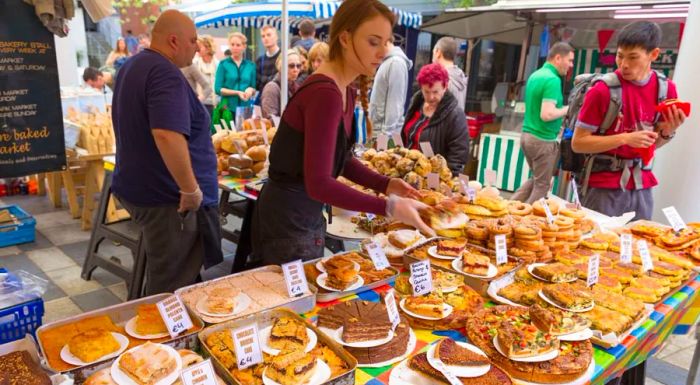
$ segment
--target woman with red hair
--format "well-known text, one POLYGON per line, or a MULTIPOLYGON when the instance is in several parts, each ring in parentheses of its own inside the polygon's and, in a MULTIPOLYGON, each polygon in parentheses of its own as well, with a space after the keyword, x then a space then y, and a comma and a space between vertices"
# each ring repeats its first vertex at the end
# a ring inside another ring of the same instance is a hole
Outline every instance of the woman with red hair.
POLYGON ((402 131, 402 139, 407 148, 420 149, 419 142, 430 142, 434 153, 442 155, 447 161, 448 166, 454 175, 462 173, 469 156, 468 151, 469 139, 466 118, 463 111, 459 108, 457 99, 448 90, 449 75, 446 69, 439 64, 435 63, 423 66, 416 77, 421 89, 412 98, 402 131))

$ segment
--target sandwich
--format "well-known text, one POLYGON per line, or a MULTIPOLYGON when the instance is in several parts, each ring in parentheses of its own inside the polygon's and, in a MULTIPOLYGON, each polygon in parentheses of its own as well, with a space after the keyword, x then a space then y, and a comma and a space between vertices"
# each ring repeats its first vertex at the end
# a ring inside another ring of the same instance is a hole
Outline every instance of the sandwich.
POLYGON ((424 239, 420 232, 413 230, 399 230, 395 231, 388 232, 388 243, 394 247, 403 250, 408 248, 412 246, 423 239, 424 239))
POLYGON ((458 238, 462 236, 464 228, 470 219, 458 209, 459 208, 455 202, 448 200, 435 206, 424 209, 420 211, 421 219, 435 231, 437 235, 449 238, 458 238))

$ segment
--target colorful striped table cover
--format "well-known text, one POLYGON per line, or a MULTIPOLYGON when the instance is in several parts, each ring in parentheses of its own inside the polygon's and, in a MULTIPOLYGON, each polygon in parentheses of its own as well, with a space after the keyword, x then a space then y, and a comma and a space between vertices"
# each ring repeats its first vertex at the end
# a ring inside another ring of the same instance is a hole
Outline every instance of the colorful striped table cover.
MULTIPOLYGON (((610 349, 603 349, 596 346, 594 354, 595 364, 595 371, 591 384, 603 384, 610 379, 619 376, 626 370, 642 362, 657 351, 668 336, 672 333, 679 323, 688 322, 691 326, 696 321, 686 318, 692 314, 688 310, 700 304, 700 275, 692 281, 678 289, 676 293, 657 306, 648 319, 639 327, 631 332, 622 344, 610 349)), ((355 385, 388 385, 391 371, 394 365, 380 368, 357 368, 355 385)), ((415 353, 426 349, 431 343, 443 337, 449 337, 459 341, 465 341, 465 329, 442 331, 414 330, 418 341, 415 353)), ((380 295, 391 288, 387 285, 373 290, 364 292, 331 302, 317 304, 316 308, 303 316, 316 322, 318 310, 336 303, 358 298, 367 301, 380 301, 380 295)), ((493 306, 492 302, 485 306, 493 306)))
POLYGON ((245 198, 253 200, 257 200, 257 193, 248 192, 245 188, 246 184, 258 182, 261 179, 257 178, 252 178, 248 179, 236 178, 229 176, 220 176, 218 180, 219 188, 227 191, 232 192, 245 198))

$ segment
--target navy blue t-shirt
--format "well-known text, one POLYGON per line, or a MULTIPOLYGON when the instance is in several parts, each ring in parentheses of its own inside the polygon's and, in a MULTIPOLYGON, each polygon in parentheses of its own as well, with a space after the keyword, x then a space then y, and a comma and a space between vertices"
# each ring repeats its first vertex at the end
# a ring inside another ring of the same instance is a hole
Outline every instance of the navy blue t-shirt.
POLYGON ((185 135, 194 173, 203 195, 203 206, 216 205, 218 196, 217 161, 209 131, 210 117, 179 69, 165 57, 154 51, 146 49, 128 60, 120 70, 115 82, 112 110, 112 117, 116 140, 116 165, 113 177, 113 191, 119 197, 137 206, 154 206, 177 205, 180 199, 179 188, 169 172, 156 146, 151 130, 156 128, 171 130, 185 135))

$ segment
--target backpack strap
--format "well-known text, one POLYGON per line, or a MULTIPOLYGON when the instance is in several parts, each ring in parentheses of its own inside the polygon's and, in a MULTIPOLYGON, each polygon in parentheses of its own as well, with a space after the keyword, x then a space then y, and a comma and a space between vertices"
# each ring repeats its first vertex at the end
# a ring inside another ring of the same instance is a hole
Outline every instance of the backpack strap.
POLYGON ((610 102, 602 122, 599 128, 599 133, 603 134, 612 127, 619 113, 622 109, 622 90, 620 81, 616 73, 612 72, 601 75, 599 81, 603 81, 608 87, 610 94, 610 102))
MULTIPOLYGON (((657 105, 666 100, 668 92, 668 79, 663 73, 659 71, 655 71, 657 76, 658 88, 657 105)), ((658 122, 661 117, 661 115, 658 111, 655 115, 654 124, 658 122)))

